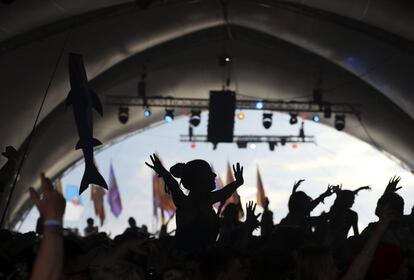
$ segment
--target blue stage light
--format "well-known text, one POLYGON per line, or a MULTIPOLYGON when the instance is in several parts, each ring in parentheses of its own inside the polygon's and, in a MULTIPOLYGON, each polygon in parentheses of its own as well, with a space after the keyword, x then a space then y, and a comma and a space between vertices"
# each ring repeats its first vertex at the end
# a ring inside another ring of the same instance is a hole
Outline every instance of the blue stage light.
POLYGON ((260 109, 258 110, 263 109, 264 105, 265 104, 261 101, 257 101, 256 105, 256 109, 260 109))
POLYGON ((316 115, 313 115, 312 120, 315 122, 320 122, 320 116, 318 114, 314 114, 316 115))

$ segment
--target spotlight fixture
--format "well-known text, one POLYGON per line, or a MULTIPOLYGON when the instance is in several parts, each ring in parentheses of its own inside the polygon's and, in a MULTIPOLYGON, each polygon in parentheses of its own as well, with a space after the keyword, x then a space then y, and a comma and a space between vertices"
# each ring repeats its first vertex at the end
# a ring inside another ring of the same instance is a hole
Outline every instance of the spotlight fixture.
POLYGON ((289 123, 292 125, 296 124, 298 121, 298 113, 290 113, 290 118, 289 123))
POLYGON ((263 125, 265 129, 269 129, 271 127, 272 123, 272 113, 263 113, 263 125))
POLYGON ((345 115, 335 115, 335 121, 334 125, 335 127, 338 131, 342 131, 345 127, 345 115))
POLYGON ((166 109, 165 111, 164 120, 167 122, 172 122, 174 119, 174 110, 172 109, 166 109))
POLYGON ((118 117, 118 118, 121 124, 126 124, 128 122, 129 116, 129 108, 125 106, 121 106, 120 108, 119 106, 118 117))
POLYGON ((263 109, 264 105, 263 101, 257 101, 255 106, 257 107, 255 108, 260 110, 263 109))
POLYGON ((245 114, 242 112, 240 112, 237 114, 237 118, 240 120, 244 120, 245 118, 245 114))
POLYGON ((247 148, 247 142, 243 141, 237 141, 236 143, 239 149, 242 149, 247 148))
POLYGON ((194 127, 196 127, 200 124, 201 118, 201 111, 199 110, 192 110, 191 112, 190 121, 189 119, 190 124, 194 127))
POLYGON ((269 145, 269 149, 270 151, 274 151, 275 150, 275 146, 277 146, 277 142, 274 142, 272 141, 268 143, 269 145))
POLYGON ((320 123, 320 116, 318 114, 314 114, 316 115, 313 115, 312 119, 313 121, 318 123, 319 121, 320 123))
POLYGON ((251 147, 249 148, 254 150, 255 149, 257 145, 255 143, 251 143, 249 146, 251 147))
POLYGON ((145 108, 144 111, 143 115, 144 113, 144 117, 148 117, 151 116, 151 112, 149 108, 145 108))

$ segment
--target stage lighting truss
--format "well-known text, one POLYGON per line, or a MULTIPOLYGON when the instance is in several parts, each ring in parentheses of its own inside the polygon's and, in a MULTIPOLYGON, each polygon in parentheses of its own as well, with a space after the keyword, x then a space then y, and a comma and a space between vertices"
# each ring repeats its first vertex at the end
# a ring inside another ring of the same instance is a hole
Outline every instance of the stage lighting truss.
MULTIPOLYGON (((287 101, 275 100, 253 99, 238 99, 236 102, 236 110, 263 110, 267 112, 277 111, 280 112, 293 113, 297 116, 301 113, 307 113, 320 114, 328 118, 333 113, 337 115, 342 115, 351 114, 358 117, 360 115, 359 110, 359 105, 346 103, 317 103, 313 101, 287 101)), ((208 110, 209 106, 209 99, 197 98, 190 98, 154 96, 143 98, 135 96, 106 96, 106 104, 112 106, 120 106, 124 105, 133 106, 138 106, 150 108, 153 107, 160 107, 168 109, 180 108, 194 110, 208 110)))
MULTIPOLYGON (((303 137, 291 135, 234 135, 233 142, 237 144, 238 148, 242 149, 248 147, 248 144, 265 143, 269 144, 269 148, 272 152, 279 143, 284 146, 288 143, 311 143, 316 144, 314 136, 303 136, 303 137)), ((199 142, 203 142, 208 143, 207 135, 202 135, 197 134, 193 135, 180 135, 180 142, 193 142, 191 143, 199 142)))

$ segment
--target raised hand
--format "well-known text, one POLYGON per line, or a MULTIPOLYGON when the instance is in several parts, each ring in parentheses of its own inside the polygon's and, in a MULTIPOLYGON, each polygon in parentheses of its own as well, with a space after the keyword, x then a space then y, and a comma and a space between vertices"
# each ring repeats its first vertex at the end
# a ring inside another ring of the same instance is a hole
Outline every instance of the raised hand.
POLYGON ((234 175, 236 182, 238 182, 241 186, 244 182, 243 173, 243 167, 238 163, 237 163, 235 168, 235 165, 232 166, 234 175))
POLYGON ((324 196, 328 197, 334 193, 335 193, 341 190, 342 186, 343 185, 328 185, 327 189, 324 193, 324 196))
POLYGON ((63 196, 54 190, 52 183, 49 178, 47 178, 41 173, 41 187, 43 195, 42 200, 38 193, 32 188, 30 188, 30 194, 31 198, 34 202, 39 211, 41 216, 46 220, 57 220, 61 221, 65 212, 66 202, 63 196))
POLYGON ((393 176, 390 180, 386 188, 384 193, 388 193, 395 192, 402 188, 403 187, 397 187, 398 184, 401 179, 399 176, 393 176))
POLYGON ((253 230, 259 227, 260 224, 259 219, 262 213, 255 215, 256 205, 257 204, 252 201, 248 201, 250 202, 246 203, 246 224, 248 225, 249 229, 253 230))
POLYGON ((164 167, 155 153, 152 155, 150 155, 150 160, 151 158, 152 165, 146 162, 145 163, 146 165, 152 169, 157 173, 160 174, 160 175, 166 173, 164 172, 168 172, 164 167))
POLYGON ((302 179, 294 183, 292 191, 292 193, 295 193, 298 188, 301 184, 301 183, 305 181, 305 179, 302 179))

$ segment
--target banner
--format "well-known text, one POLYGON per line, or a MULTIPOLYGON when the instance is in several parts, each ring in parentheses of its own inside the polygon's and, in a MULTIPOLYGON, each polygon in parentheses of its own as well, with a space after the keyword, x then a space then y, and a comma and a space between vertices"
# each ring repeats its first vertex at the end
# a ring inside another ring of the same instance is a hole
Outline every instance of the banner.
POLYGON ((116 179, 112 163, 110 165, 109 183, 108 198, 108 202, 110 206, 111 210, 115 217, 117 217, 121 214, 122 210, 122 206, 121 199, 116 179))
POLYGON ((257 168, 257 201, 257 205, 259 205, 264 208, 265 206, 266 197, 264 188, 261 176, 258 165, 257 168))

